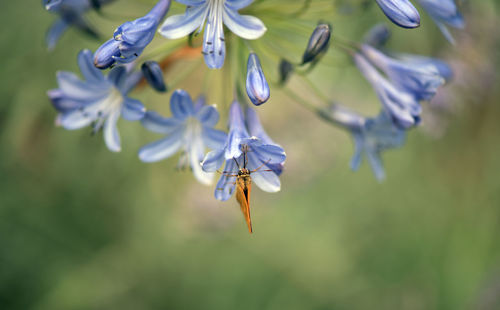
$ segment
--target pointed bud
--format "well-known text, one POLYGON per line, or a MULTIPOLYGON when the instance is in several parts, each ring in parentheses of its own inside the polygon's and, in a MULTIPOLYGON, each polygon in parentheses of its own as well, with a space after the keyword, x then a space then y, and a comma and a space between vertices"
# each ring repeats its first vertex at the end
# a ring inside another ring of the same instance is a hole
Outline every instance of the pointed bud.
POLYGON ((293 72, 294 71, 294 67, 292 63, 291 63, 285 59, 282 59, 279 65, 280 83, 281 85, 285 84, 290 76, 293 72))
POLYGON ((270 89, 262 69, 258 56, 254 53, 250 53, 248 60, 247 67, 247 71, 246 88, 248 96, 254 105, 260 105, 264 103, 269 99, 270 95, 270 89))
POLYGON ((418 12, 409 0, 375 0, 384 13, 392 22, 401 27, 406 28, 415 28, 420 26, 420 17, 418 12))
POLYGON ((317 60, 328 50, 331 33, 331 26, 328 24, 319 24, 315 29, 310 38, 306 50, 303 55, 302 65, 312 61, 317 60))
POLYGON ((166 92, 167 88, 163 76, 163 72, 159 64, 155 61, 147 61, 142 64, 141 69, 144 77, 150 86, 159 92, 166 92))

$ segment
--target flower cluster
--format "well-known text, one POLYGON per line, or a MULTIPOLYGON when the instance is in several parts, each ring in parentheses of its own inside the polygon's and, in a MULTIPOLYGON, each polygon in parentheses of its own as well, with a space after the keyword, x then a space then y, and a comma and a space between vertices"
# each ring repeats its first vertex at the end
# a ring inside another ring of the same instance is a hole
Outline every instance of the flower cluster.
MULTIPOLYGON (((271 86, 315 113, 323 120, 353 136, 355 152, 350 165, 353 170, 358 170, 365 157, 379 181, 385 178, 381 155, 383 151, 400 147, 405 143, 407 131, 419 125, 422 118, 422 105, 431 100, 443 85, 451 80, 453 73, 446 63, 435 58, 388 51, 383 47, 392 35, 386 26, 379 24, 368 31, 361 43, 336 38, 334 20, 330 20, 326 8, 324 19, 311 21, 308 26, 295 24, 313 3, 307 0, 299 6, 302 10, 291 13, 279 6, 269 5, 270 1, 236 0, 175 0, 184 13, 168 16, 170 8, 174 6, 171 0, 158 0, 148 13, 118 26, 110 39, 101 43, 94 53, 87 49, 80 51, 78 62, 82 77, 70 72, 57 72, 58 89, 49 90, 48 95, 58 113, 56 123, 66 129, 72 130, 90 126, 94 134, 102 129, 106 146, 113 152, 121 151, 121 141, 117 126, 119 118, 140 122, 143 128, 163 137, 138 149, 138 160, 149 163, 160 161, 180 152, 178 169, 189 168, 200 183, 210 185, 216 172, 220 174, 214 193, 216 199, 226 201, 234 192, 251 230, 249 200, 252 181, 264 192, 278 192, 281 188, 280 178, 285 168, 286 155, 283 148, 268 136, 258 116, 259 106, 271 101, 271 86), (318 87, 308 76, 328 55, 331 45, 350 57, 361 74, 371 85, 381 104, 379 115, 366 117, 339 104, 331 104, 334 100, 318 93, 318 87), (224 73, 223 85, 218 89, 212 86, 210 78, 204 77, 202 86, 191 82, 189 88, 199 88, 201 94, 194 102, 189 92, 173 87, 194 73, 184 66, 191 57, 207 64, 195 68, 208 72, 217 69, 224 73), (170 116, 164 116, 128 95, 148 84, 155 91, 168 94, 171 87, 175 89, 170 95, 170 116), (311 102, 310 96, 299 94, 289 82, 300 78, 322 102, 323 107, 311 102), (287 46, 298 41, 304 42, 299 55, 287 46), (223 130, 219 124, 220 115, 227 115, 228 131, 223 130), (224 106, 232 102, 227 112, 219 114, 214 101, 224 106), (173 67, 180 68, 171 81, 166 74, 173 67), (211 91, 222 93, 224 100, 213 100, 211 91), (286 22, 305 29, 298 31, 284 27, 286 22), (144 51, 153 44, 159 44, 151 53, 144 51), (157 32, 164 38, 154 41, 157 32)), ((67 27, 73 26, 97 38, 98 34, 84 16, 91 10, 98 10, 112 0, 43 0, 44 8, 60 17, 48 32, 47 45, 51 50, 67 27)), ((450 42, 455 42, 447 27, 464 28, 464 20, 453 0, 414 0, 427 12, 450 42)), ((417 28, 421 22, 419 12, 410 0, 375 0, 390 21, 403 28, 417 28)))

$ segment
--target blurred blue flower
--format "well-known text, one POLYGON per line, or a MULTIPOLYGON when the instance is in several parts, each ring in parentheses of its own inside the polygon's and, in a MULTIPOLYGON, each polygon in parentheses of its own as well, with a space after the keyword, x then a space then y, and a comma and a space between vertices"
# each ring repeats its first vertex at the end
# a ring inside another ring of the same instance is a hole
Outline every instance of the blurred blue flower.
POLYGON ((258 56, 254 53, 250 53, 247 64, 247 68, 246 87, 247 95, 254 105, 260 105, 268 101, 270 94, 270 90, 269 86, 262 69, 258 56))
POLYGON ((401 128, 407 129, 418 124, 420 121, 420 115, 422 110, 418 100, 415 95, 397 87, 389 81, 362 55, 358 53, 354 55, 354 60, 359 70, 372 85, 378 96, 384 108, 391 116, 394 123, 401 128))
POLYGON ((99 47, 95 54, 94 62, 95 66, 101 69, 105 69, 116 63, 129 63, 133 61, 142 53, 145 48, 153 39, 158 25, 168 11, 172 0, 159 0, 150 12, 146 15, 131 22, 127 22, 118 27, 115 31, 112 38, 99 47))
POLYGON ((375 118, 366 118, 344 107, 337 104, 333 104, 326 109, 320 111, 320 115, 325 119, 347 130, 351 133, 354 140, 355 148, 355 153, 351 161, 351 169, 357 171, 360 166, 364 155, 368 160, 376 178, 380 181, 385 178, 385 174, 382 162, 381 155, 382 151, 389 149, 401 147, 404 144, 406 135, 405 131, 395 126, 385 111, 383 111, 375 118))
POLYGON ((378 48, 384 46, 390 38, 391 36, 391 32, 387 25, 385 23, 381 23, 374 26, 367 32, 363 38, 364 43, 378 48))
POLYGON ((139 150, 139 158, 145 162, 154 162, 165 159, 182 150, 182 155, 179 161, 179 168, 190 166, 197 180, 204 184, 210 184, 213 177, 213 173, 208 173, 202 170, 200 164, 204 157, 206 148, 215 149, 219 149, 223 147, 226 141, 226 133, 213 128, 217 123, 219 119, 219 114, 214 106, 206 105, 203 97, 199 98, 194 105, 191 98, 187 92, 183 90, 176 90, 173 94, 170 101, 171 111, 173 116, 170 118, 163 117, 152 111, 148 111, 145 116, 141 121, 142 125, 148 130, 166 135, 166 137, 143 147, 139 150))
POLYGON ((203 161, 202 166, 203 170, 210 172, 214 172, 225 163, 225 167, 224 172, 218 182, 216 187, 215 194, 216 199, 224 201, 230 198, 235 188, 235 175, 237 175, 239 168, 247 167, 252 173, 252 179, 259 188, 267 192, 276 192, 280 190, 281 186, 279 175, 281 173, 282 165, 286 159, 286 155, 283 148, 273 143, 261 128, 259 130, 260 124, 255 123, 258 119, 255 114, 246 120, 254 132, 264 140, 256 136, 251 137, 246 128, 243 113, 238 102, 234 101, 230 107, 229 122, 229 134, 223 148, 208 153, 203 161))
POLYGON ((127 96, 128 92, 137 84, 142 77, 140 73, 129 74, 123 66, 112 69, 106 77, 93 65, 91 50, 82 50, 78 56, 78 63, 84 80, 80 80, 78 76, 70 72, 58 72, 57 77, 59 88, 48 91, 48 95, 58 112, 57 124, 69 130, 79 129, 92 124, 94 133, 103 129, 105 143, 110 150, 116 152, 121 150, 120 136, 117 127, 117 122, 120 116, 127 120, 134 121, 140 120, 145 114, 145 108, 141 102, 127 96))
POLYGON ((385 73, 392 83, 406 92, 413 94, 416 99, 420 101, 424 100, 429 101, 434 97, 439 87, 443 85, 447 80, 451 78, 451 68, 445 63, 437 59, 429 58, 421 56, 404 55, 399 59, 397 55, 393 58, 388 56, 376 49, 368 45, 362 45, 361 50, 364 56, 372 63, 385 73))
POLYGON ((432 18, 448 41, 454 44, 455 42, 452 36, 447 27, 447 25, 455 28, 462 29, 465 27, 465 22, 456 5, 454 0, 418 0, 421 5, 427 12, 432 18))
MULTIPOLYGON (((93 7, 90 0, 43 0, 43 4, 45 9, 58 15, 59 19, 51 26, 46 35, 46 43, 49 50, 53 50, 63 33, 70 27, 74 27, 83 32, 95 38, 98 38, 98 34, 89 24, 83 16, 85 12, 89 10, 93 7)), ((113 1, 111 0, 93 0, 100 4, 102 4, 113 1)))
POLYGON ((235 34, 245 39, 256 39, 262 36, 265 32, 266 28, 262 22, 256 17, 244 15, 240 15, 237 11, 251 4, 254 0, 176 0, 187 6, 185 14, 180 15, 169 16, 161 27, 159 31, 165 37, 171 39, 181 38, 192 33, 198 29, 198 33, 202 30, 206 20, 207 22, 204 33, 203 52, 206 64, 210 68, 220 68, 223 66, 226 52, 223 25, 224 24, 235 34))
POLYGON ((384 13, 392 22, 401 27, 408 28, 415 28, 420 26, 420 17, 418 12, 409 0, 375 0, 380 7, 384 13))

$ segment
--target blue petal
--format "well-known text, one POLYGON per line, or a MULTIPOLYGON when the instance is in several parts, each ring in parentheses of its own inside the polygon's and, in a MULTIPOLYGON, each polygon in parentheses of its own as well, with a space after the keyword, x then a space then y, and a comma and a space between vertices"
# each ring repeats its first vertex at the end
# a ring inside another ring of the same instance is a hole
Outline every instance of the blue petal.
POLYGON ((179 120, 183 120, 193 115, 194 113, 194 106, 191 98, 189 94, 184 90, 178 89, 172 95, 170 101, 171 111, 174 117, 179 120))
POLYGON ((225 6, 230 9, 238 11, 236 10, 238 10, 246 7, 251 4, 254 0, 226 0, 225 2, 225 6))
POLYGON ((214 69, 218 69, 223 66, 226 52, 223 25, 220 14, 213 12, 209 16, 213 18, 207 20, 207 24, 205 28, 203 44, 203 53, 205 61, 208 67, 214 69))
POLYGON ((174 15, 167 18, 159 30, 160 34, 169 39, 175 39, 183 37, 188 35, 193 32, 202 25, 206 16, 209 7, 205 4, 195 7, 191 7, 186 10, 185 14, 181 15, 174 15))
POLYGON ((141 120, 143 127, 153 132, 164 134, 169 134, 183 124, 183 123, 175 118, 169 118, 163 117, 154 111, 147 111, 145 115, 141 120))
POLYGON ((98 48, 94 55, 94 64, 97 68, 102 69, 106 69, 112 66, 115 62, 115 57, 120 57, 121 53, 119 48, 121 43, 111 38, 103 44, 98 48))
POLYGON ((270 89, 262 69, 258 56, 254 53, 250 53, 247 64, 247 68, 246 87, 247 95, 254 105, 260 105, 268 101, 270 94, 270 89))
POLYGON ((63 19, 59 19, 51 26, 46 35, 46 43, 49 51, 53 50, 63 33, 67 30, 69 26, 68 25, 63 19))
POLYGON ((229 199, 233 193, 235 188, 235 184, 236 178, 230 175, 237 174, 238 168, 233 160, 226 161, 224 174, 220 178, 216 186, 215 193, 215 198, 218 200, 225 201, 229 199))
POLYGON ((264 144, 275 144, 272 139, 268 136, 261 124, 256 111, 250 107, 247 107, 246 114, 246 122, 250 135, 254 136, 261 140, 264 144))
POLYGON ((122 117, 125 119, 131 121, 136 121, 140 120, 145 116, 146 110, 146 109, 142 103, 138 100, 126 97, 122 106, 122 111, 121 109, 122 117))
POLYGON ((210 127, 214 127, 217 123, 219 119, 219 114, 215 106, 206 106, 206 105, 197 111, 195 117, 205 126, 210 127))
POLYGON ((202 169, 207 172, 214 172, 221 167, 224 162, 225 158, 224 157, 224 149, 220 149, 218 150, 212 151, 207 154, 204 159, 201 165, 202 165, 202 169))
POLYGON ((100 70, 95 67, 93 61, 93 54, 90 50, 86 49, 80 52, 78 56, 78 64, 81 72, 84 77, 87 81, 96 82, 104 81, 104 77, 100 70))
POLYGON ((362 155, 364 140, 363 136, 359 134, 354 134, 353 136, 354 140, 355 148, 354 154, 351 160, 350 166, 353 171, 357 171, 359 168, 361 164, 362 160, 362 155))
POLYGON ((380 157, 378 153, 374 151, 367 151, 366 153, 368 161, 369 162, 375 176, 378 181, 383 181, 385 178, 385 173, 381 158, 380 157))
POLYGON ((418 12, 411 2, 407 0, 376 0, 376 1, 386 16, 393 22, 401 27, 408 28, 417 28, 420 24, 420 17, 418 12))
POLYGON ((127 77, 127 71, 125 67, 123 66, 117 66, 110 71, 107 77, 108 80, 112 83, 118 88, 124 87, 123 86, 127 77))
POLYGON ((117 111, 112 111, 106 120, 104 124, 103 132, 104 134, 104 139, 108 149, 114 152, 118 152, 122 150, 121 149, 120 136, 117 127, 117 122, 120 116, 120 110, 115 110, 117 111))
POLYGON ((174 131, 168 136, 165 138, 149 144, 143 147, 139 151, 139 157, 141 161, 146 162, 154 162, 165 159, 173 155, 181 148, 183 139, 184 128, 180 127, 174 131))
POLYGON ((249 160, 248 166, 251 171, 256 170, 251 174, 253 182, 262 190, 266 192, 277 192, 281 189, 281 185, 279 177, 272 171, 267 171, 267 167, 263 166, 264 162, 259 159, 256 154, 248 153, 248 162, 249 160))
POLYGON ((283 148, 276 145, 267 144, 263 144, 259 139, 251 138, 253 139, 246 139, 242 140, 241 144, 247 144, 251 149, 256 156, 262 161, 270 164, 283 163, 286 159, 286 154, 283 148))
POLYGON ((48 90, 47 94, 53 105, 56 110, 63 113, 69 112, 73 110, 75 110, 83 106, 85 104, 80 101, 71 99, 66 96, 58 89, 48 90))
POLYGON ((255 17, 251 16, 246 16, 239 15, 236 11, 226 8, 224 11, 223 18, 224 24, 234 33, 238 36, 248 40, 256 39, 262 36, 267 30, 265 26, 261 20, 255 17))
POLYGON ((74 74, 70 72, 57 72, 57 78, 59 87, 64 94, 74 99, 89 100, 96 100, 103 97, 107 96, 109 89, 109 85, 106 83, 97 84, 95 83, 87 83, 82 81, 74 74))
POLYGON ((222 149, 226 143, 227 135, 225 132, 204 126, 202 132, 202 137, 203 141, 208 148, 213 149, 222 149))
POLYGON ((59 122, 65 129, 70 130, 80 129, 89 125, 93 122, 93 119, 87 116, 79 110, 74 110, 72 111, 67 113, 63 113, 59 118, 59 122))

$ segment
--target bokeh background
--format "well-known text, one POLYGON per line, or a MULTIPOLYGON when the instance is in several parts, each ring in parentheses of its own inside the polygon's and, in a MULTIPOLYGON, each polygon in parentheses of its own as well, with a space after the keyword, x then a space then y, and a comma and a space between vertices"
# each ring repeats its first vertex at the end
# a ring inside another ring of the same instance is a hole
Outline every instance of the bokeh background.
MULTIPOLYGON (((496 0, 471 1, 463 7, 468 29, 456 33, 457 47, 447 43, 424 12, 421 29, 408 31, 395 28, 390 47, 401 51, 439 56, 452 64, 457 76, 426 109, 424 127, 410 132, 406 146, 384 155, 388 179, 382 183, 376 182, 366 162, 356 174, 347 167, 353 149, 349 135, 323 122, 278 92, 259 112, 269 134, 287 150, 288 158, 280 194, 267 194, 255 188, 252 199, 253 235, 249 235, 235 200, 221 203, 213 199, 213 188, 197 184, 190 173, 175 171, 177 157, 155 164, 142 164, 135 155, 140 146, 157 138, 134 123, 119 122, 125 147, 119 155, 107 151, 101 136, 90 137, 90 130, 70 132, 54 126, 55 113, 45 93, 56 86, 56 70, 77 71, 76 56, 80 48, 95 48, 100 44, 72 30, 65 35, 53 53, 47 51, 44 44, 45 31, 54 19, 37 1, 5 1, 1 2, 0 97, 0 309, 72 310, 77 309, 405 309, 500 309, 500 114, 498 78, 500 38, 496 0)), ((334 58, 340 50, 330 49, 335 68, 319 70, 313 76, 332 98, 372 115, 379 107, 372 90, 345 58, 334 58)), ((379 9, 372 5, 364 11, 345 10, 334 23, 334 35, 357 40, 370 25, 385 19, 379 9)), ((105 9, 112 18, 90 14, 89 19, 106 35, 122 22, 147 11, 152 1, 119 0, 105 9)), ((145 89, 133 95, 152 107, 168 112, 168 97, 145 89)), ((186 88, 194 88, 188 78, 186 88)))

